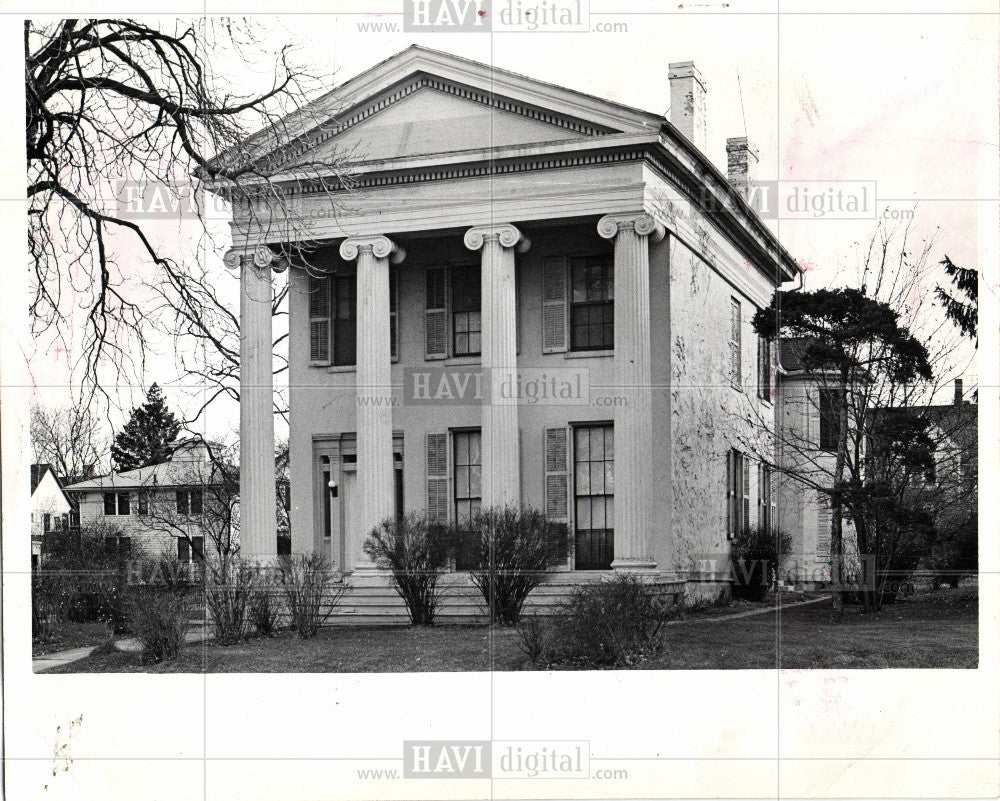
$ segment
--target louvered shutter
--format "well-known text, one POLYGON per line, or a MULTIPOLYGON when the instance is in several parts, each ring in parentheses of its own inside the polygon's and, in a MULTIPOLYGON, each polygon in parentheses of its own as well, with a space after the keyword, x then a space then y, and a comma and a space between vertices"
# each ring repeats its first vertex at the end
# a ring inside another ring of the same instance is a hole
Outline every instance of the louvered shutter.
POLYGON ((735 525, 735 451, 731 450, 727 453, 726 467, 727 465, 726 480, 726 527, 727 537, 731 539, 734 533, 735 525))
POLYGON ((831 539, 832 513, 826 500, 821 498, 818 503, 817 525, 816 548, 816 558, 820 561, 830 561, 831 539))
POLYGON ((547 518, 554 521, 568 521, 568 430, 564 427, 546 429, 544 433, 545 512, 547 518))
POLYGON ((448 490, 448 433, 427 433, 426 438, 427 514, 429 519, 440 522, 446 522, 448 518, 449 495, 448 490))
POLYGON ((569 345, 566 261, 564 257, 542 259, 542 353, 565 352, 569 345))
POLYGON ((330 364, 330 333, 331 321, 330 282, 329 278, 309 276, 309 316, 310 362, 318 364, 330 364))
POLYGON ((447 357, 447 270, 443 268, 429 268, 426 272, 425 325, 425 359, 443 359, 447 357))

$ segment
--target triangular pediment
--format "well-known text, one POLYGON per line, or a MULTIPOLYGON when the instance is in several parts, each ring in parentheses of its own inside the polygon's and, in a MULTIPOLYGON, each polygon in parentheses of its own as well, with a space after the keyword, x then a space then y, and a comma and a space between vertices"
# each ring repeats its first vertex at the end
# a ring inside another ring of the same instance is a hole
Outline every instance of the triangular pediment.
POLYGON ((287 145, 275 148, 267 143, 267 137, 256 139, 260 155, 281 169, 293 169, 297 166, 404 159, 429 155, 584 139, 609 135, 656 132, 663 121, 659 116, 452 55, 414 46, 392 57, 347 82, 280 123, 287 145))

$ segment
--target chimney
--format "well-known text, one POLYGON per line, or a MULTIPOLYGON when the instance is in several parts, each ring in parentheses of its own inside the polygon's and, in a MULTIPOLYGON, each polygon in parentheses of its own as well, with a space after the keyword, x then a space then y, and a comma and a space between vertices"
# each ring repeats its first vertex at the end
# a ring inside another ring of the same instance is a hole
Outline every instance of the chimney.
POLYGON ((963 402, 963 379, 955 379, 954 386, 954 405, 961 406, 963 402))
POLYGON ((704 153, 707 141, 706 100, 707 87, 693 61, 669 63, 668 75, 670 88, 670 122, 693 144, 704 153))
POLYGON ((759 150, 746 136, 729 138, 726 143, 727 163, 727 176, 730 184, 749 202, 757 176, 756 174, 759 161, 759 150))

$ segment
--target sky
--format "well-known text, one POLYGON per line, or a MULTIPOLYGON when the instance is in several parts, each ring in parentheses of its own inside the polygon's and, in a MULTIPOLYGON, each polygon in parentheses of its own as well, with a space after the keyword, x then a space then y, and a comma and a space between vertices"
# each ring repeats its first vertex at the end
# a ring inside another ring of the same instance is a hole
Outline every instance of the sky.
MULTIPOLYGON (((889 4, 898 14, 755 13, 770 10, 770 4, 733 2, 691 13, 665 13, 674 4, 590 2, 590 28, 603 24, 617 30, 597 32, 410 33, 386 31, 385 25, 402 26, 397 2, 386 0, 383 15, 335 2, 322 5, 325 12, 257 18, 265 35, 254 55, 219 61, 220 70, 236 91, 252 91, 268 85, 276 53, 289 44, 293 60, 329 77, 330 88, 414 43, 442 50, 660 114, 669 111, 668 62, 693 60, 708 85, 708 157, 725 173, 725 138, 747 134, 760 148, 759 179, 798 181, 867 181, 877 187, 877 211, 888 225, 903 224, 909 214, 912 243, 933 237, 932 259, 948 255, 959 264, 982 269, 985 256, 982 211, 997 194, 997 16, 914 13, 915 4, 889 4)), ((871 239, 877 220, 769 220, 784 246, 806 267, 806 289, 849 281, 858 245, 871 239)), ((161 222, 152 229, 159 240, 190 252, 235 303, 235 280, 220 266, 228 234, 221 220, 212 222, 212 245, 206 249, 197 221, 161 222)), ((177 350, 171 341, 153 342, 142 385, 159 381, 173 406, 194 409, 190 381, 179 375, 177 350)), ((29 357, 42 403, 65 403, 72 356, 41 340, 29 357)), ((119 428, 131 406, 142 401, 143 386, 109 386, 113 402, 108 425, 119 428)), ((220 405, 205 422, 205 430, 216 437, 234 433, 235 406, 220 405)), ((122 241, 123 263, 134 260, 128 269, 143 270, 141 256, 122 241)), ((964 368, 967 380, 976 380, 975 363, 964 368)))

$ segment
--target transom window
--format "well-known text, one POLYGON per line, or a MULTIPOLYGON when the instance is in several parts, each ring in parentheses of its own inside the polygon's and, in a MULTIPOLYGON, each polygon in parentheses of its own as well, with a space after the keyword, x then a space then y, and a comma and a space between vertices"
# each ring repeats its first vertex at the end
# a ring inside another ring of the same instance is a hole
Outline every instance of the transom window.
POLYGON ((610 350, 614 348, 614 326, 613 261, 605 255, 570 258, 571 292, 571 310, 570 315, 571 337, 571 349, 575 351, 610 350))
POLYGON ((465 268, 455 268, 450 271, 452 312, 453 355, 458 356, 476 356, 481 354, 481 274, 479 268, 469 267, 465 268))
POLYGON ((610 569, 614 555, 614 433, 612 424, 574 428, 575 558, 576 569, 610 569))

